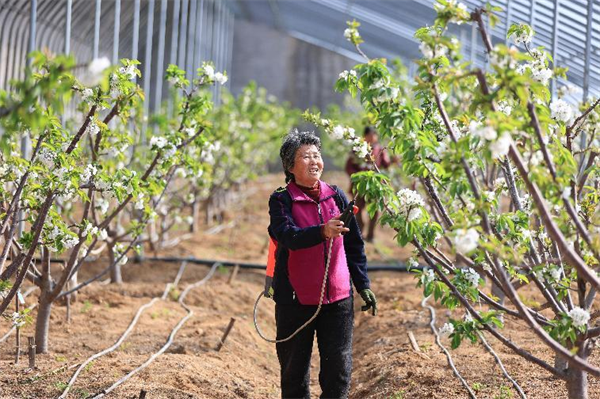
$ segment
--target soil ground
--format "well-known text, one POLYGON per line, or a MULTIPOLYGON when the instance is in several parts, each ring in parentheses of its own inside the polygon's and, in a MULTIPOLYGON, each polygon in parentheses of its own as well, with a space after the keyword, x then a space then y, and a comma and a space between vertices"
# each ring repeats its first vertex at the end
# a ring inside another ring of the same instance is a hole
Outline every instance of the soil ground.
MULTIPOLYGON (((242 270, 232 283, 228 284, 230 269, 220 268, 206 284, 190 291, 185 301, 194 314, 177 334, 171 347, 148 367, 106 396, 110 398, 137 398, 142 389, 148 392, 146 398, 252 398, 259 399, 280 397, 278 383, 279 371, 275 347, 257 337, 252 320, 252 307, 264 281, 263 272, 242 270), (221 351, 215 349, 231 318, 236 319, 233 329, 221 351)), ((356 315, 351 399, 450 398, 468 398, 467 393, 449 367, 446 357, 435 343, 429 325, 429 312, 421 306, 422 292, 415 287, 415 278, 409 273, 371 272, 372 287, 379 299, 379 313, 376 317, 360 312, 360 298, 355 298, 356 315), (418 353, 411 346, 408 336, 409 331, 413 333, 422 352, 418 353)), ((28 371, 26 355, 22 356, 18 365, 14 364, 14 335, 0 345, 0 398, 52 398, 58 396, 77 365, 92 355, 114 344, 127 327, 140 306, 163 294, 166 284, 174 280, 180 267, 178 263, 156 262, 130 263, 124 269, 124 285, 95 283, 81 291, 71 308, 71 322, 67 323, 64 303, 53 307, 49 353, 37 356, 37 369, 28 371)), ((187 285, 205 278, 209 267, 188 264, 177 290, 172 290, 166 300, 159 300, 143 313, 133 332, 117 350, 93 362, 82 372, 70 393, 70 398, 86 398, 103 390, 143 363, 165 343, 172 329, 188 313, 174 300, 187 285)), ((280 176, 266 176, 246 187, 247 198, 229 211, 224 225, 230 226, 215 234, 207 234, 210 226, 202 225, 200 234, 160 254, 264 263, 267 249, 266 229, 268 222, 266 207, 268 195, 282 180, 280 176)), ((517 398, 518 394, 503 376, 493 358, 478 344, 465 343, 451 353, 458 370, 480 398, 517 398)), ((488 336, 510 374, 521 386, 529 398, 566 398, 565 384, 540 368, 525 361, 488 336)), ((378 228, 375 244, 367 243, 367 252, 371 263, 408 259, 411 249, 396 247, 391 230, 378 228)), ((551 354, 522 323, 510 320, 503 334, 548 362, 554 362, 551 354)), ((258 321, 267 335, 274 336, 273 303, 263 299, 258 321)), ((101 259, 85 266, 80 274, 81 281, 103 269, 106 261, 101 259)), ((315 345, 311 375, 313 397, 318 397, 318 352, 315 345)), ((461 311, 450 313, 436 305, 438 329, 449 317, 462 317, 461 311)), ((600 398, 600 379, 590 378, 590 398, 600 398)), ((333 174, 324 178, 346 188, 345 175, 333 174)), ((23 340, 34 333, 31 325, 22 329, 23 340)), ((9 323, 1 321, 0 336, 7 331, 9 323)), ((28 305, 37 302, 33 293, 27 300, 28 305)))

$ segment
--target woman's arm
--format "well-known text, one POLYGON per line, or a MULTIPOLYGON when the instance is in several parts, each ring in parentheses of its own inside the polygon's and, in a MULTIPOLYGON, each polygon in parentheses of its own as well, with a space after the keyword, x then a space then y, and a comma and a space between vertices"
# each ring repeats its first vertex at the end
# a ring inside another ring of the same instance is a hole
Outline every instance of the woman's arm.
POLYGON ((270 224, 268 229, 270 234, 278 243, 291 250, 295 250, 308 248, 321 243, 325 240, 321 232, 321 225, 316 225, 304 228, 296 226, 291 213, 291 206, 292 202, 287 193, 283 192, 277 192, 271 195, 269 202, 270 224))
MULTIPOLYGON (((349 228, 350 230, 344 237, 344 246, 348 265, 352 280, 357 291, 359 292, 370 287, 370 281, 367 274, 367 260, 364 247, 364 243, 354 214, 351 219, 349 228)), ((344 207, 348 205, 348 200, 343 191, 338 186, 337 190, 344 207)))

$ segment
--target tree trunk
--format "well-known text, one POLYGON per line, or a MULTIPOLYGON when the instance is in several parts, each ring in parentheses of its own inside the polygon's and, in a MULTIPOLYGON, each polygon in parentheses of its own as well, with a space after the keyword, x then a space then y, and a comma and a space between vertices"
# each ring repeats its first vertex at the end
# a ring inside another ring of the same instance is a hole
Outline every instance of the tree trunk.
MULTIPOLYGON (((589 399, 588 392, 588 373, 570 364, 568 366, 566 383, 569 399, 589 399)), ((589 347, 590 343, 589 340, 584 340, 580 345, 577 354, 582 360, 587 360, 591 351, 589 347)))
POLYGON ((200 201, 196 199, 192 205, 191 212, 192 222, 190 226, 190 232, 195 233, 198 231, 198 221, 200 209, 200 201))
MULTIPOLYGON (((71 278, 67 283, 66 286, 67 290, 73 289, 73 288, 77 287, 78 283, 78 272, 75 272, 71 278)), ((69 294, 71 303, 76 302, 77 300, 77 291, 73 292, 74 293, 69 294)))
POLYGON ((111 265, 110 274, 110 280, 111 284, 121 284, 123 283, 121 271, 121 266, 119 262, 115 263, 114 246, 109 245, 108 249, 109 263, 111 265))
POLYGON ((48 353, 48 346, 49 328, 52 304, 52 302, 46 289, 43 289, 39 299, 39 303, 36 321, 35 333, 36 351, 38 353, 48 353))
POLYGON ((586 372, 575 367, 569 367, 568 372, 568 378, 566 384, 567 384, 568 396, 569 399, 588 399, 588 376, 586 372))
POLYGON ((557 355, 555 355, 554 363, 554 367, 559 370, 561 371, 565 371, 566 372, 569 366, 567 361, 561 357, 557 355))

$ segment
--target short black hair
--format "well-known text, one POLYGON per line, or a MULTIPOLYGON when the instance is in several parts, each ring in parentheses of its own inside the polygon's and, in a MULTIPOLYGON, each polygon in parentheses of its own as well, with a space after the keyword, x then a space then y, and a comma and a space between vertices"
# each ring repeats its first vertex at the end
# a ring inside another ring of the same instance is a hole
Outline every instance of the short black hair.
POLYGON ((363 136, 366 136, 371 133, 377 133, 377 130, 372 126, 365 126, 363 134, 363 136))
POLYGON ((285 178, 286 183, 291 181, 295 181, 294 175, 289 170, 293 168, 297 150, 304 145, 315 145, 320 152, 321 148, 321 142, 319 137, 314 134, 316 133, 305 131, 301 132, 294 128, 284 137, 280 151, 280 155, 286 179, 285 178))

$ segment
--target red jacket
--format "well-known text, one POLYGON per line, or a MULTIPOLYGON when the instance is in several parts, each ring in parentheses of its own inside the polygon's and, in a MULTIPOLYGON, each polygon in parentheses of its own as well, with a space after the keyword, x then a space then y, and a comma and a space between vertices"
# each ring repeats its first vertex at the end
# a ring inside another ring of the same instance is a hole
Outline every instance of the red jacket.
MULTIPOLYGON (((363 171, 371 170, 372 166, 364 161, 359 159, 354 153, 351 153, 348 158, 345 166, 345 170, 348 175, 351 175, 358 172, 363 171)), ((381 144, 375 143, 372 147, 372 151, 375 163, 380 169, 386 169, 391 165, 391 161, 389 156, 387 152, 381 144)))

